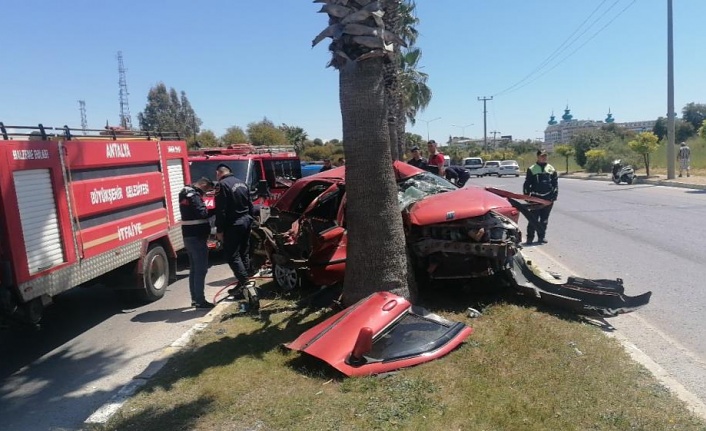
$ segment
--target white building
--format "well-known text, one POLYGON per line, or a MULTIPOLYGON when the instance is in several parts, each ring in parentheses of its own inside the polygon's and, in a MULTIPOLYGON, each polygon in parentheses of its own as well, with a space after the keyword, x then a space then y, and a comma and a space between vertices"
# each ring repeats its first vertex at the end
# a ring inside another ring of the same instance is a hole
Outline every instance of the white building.
MULTIPOLYGON (((545 130, 544 148, 548 151, 552 152, 555 145, 568 143, 574 135, 580 132, 588 130, 596 130, 608 124, 614 123, 614 119, 610 111, 604 121, 584 120, 575 120, 570 113, 570 110, 567 105, 561 121, 557 122, 554 115, 552 114, 545 130)), ((615 123, 616 125, 639 133, 652 130, 657 120, 650 120, 648 121, 643 121, 619 123, 615 123)))

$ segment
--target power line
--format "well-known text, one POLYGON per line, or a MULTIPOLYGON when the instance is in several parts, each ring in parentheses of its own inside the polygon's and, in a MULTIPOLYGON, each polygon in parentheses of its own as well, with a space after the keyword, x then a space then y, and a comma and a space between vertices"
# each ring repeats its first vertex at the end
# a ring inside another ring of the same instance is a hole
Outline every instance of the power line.
POLYGON ((495 94, 495 96, 506 94, 524 87, 555 68, 596 36, 619 16, 637 0, 634 0, 627 6, 610 20, 587 40, 570 54, 566 56, 549 69, 543 72, 530 81, 526 83, 525 82, 547 65, 559 56, 561 51, 569 48, 574 44, 585 34, 608 14, 621 0, 616 0, 596 18, 580 33, 576 35, 586 22, 590 20, 596 13, 608 0, 603 0, 575 30, 542 62, 523 78, 514 84, 495 94))
POLYGON ((606 2, 608 0, 603 0, 589 15, 554 51, 537 66, 529 73, 517 82, 496 94, 497 95, 501 95, 515 87, 519 85, 528 79, 543 67, 555 58, 559 52, 585 24, 606 2))
POLYGON ((518 89, 522 88, 534 82, 540 78, 553 70, 560 65, 574 54, 593 39, 621 15, 638 0, 633 0, 624 8, 588 39, 582 44, 575 49, 570 53, 564 57, 557 63, 549 69, 525 84, 517 88, 518 89))

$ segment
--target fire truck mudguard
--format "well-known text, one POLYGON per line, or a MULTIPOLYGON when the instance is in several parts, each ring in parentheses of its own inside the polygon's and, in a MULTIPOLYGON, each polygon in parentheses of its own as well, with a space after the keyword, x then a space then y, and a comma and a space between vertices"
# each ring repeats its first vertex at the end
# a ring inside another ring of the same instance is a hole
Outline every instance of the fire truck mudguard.
POLYGON ((0 309, 7 314, 23 314, 36 321, 40 311, 55 295, 79 285, 87 284, 116 270, 127 269, 130 274, 139 276, 136 283, 114 287, 139 289, 146 300, 156 300, 163 296, 170 279, 175 279, 175 253, 183 247, 177 193, 190 181, 186 142, 178 140, 154 139, 154 135, 140 135, 133 131, 101 132, 92 136, 73 137, 70 129, 4 126, 0 123, 2 133, 0 145, 0 259, 3 268, 0 286, 0 309))

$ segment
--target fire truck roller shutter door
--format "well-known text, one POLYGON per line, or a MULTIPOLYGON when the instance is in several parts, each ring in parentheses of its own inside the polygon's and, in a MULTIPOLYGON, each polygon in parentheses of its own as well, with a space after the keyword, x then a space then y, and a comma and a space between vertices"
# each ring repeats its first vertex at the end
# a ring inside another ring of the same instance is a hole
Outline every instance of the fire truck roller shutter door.
POLYGON ((54 194, 49 169, 34 169, 13 172, 13 176, 17 197, 28 268, 30 275, 40 272, 62 263, 65 261, 54 194))
POLYGON ((170 200, 175 221, 181 221, 181 216, 179 206, 179 193, 185 184, 184 173, 181 159, 168 160, 168 179, 171 193, 170 200))

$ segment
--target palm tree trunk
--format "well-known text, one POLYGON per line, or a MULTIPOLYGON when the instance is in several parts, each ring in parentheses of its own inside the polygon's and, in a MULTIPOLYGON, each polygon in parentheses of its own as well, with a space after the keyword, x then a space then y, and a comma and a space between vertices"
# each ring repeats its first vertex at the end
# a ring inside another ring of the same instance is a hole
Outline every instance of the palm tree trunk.
POLYGON ((351 62, 340 69, 340 100, 342 116, 343 140, 346 159, 346 226, 349 232, 346 269, 342 301, 346 305, 350 305, 376 291, 389 291, 410 299, 410 293, 407 283, 407 260, 405 252, 405 240, 397 197, 397 187, 392 166, 383 75, 383 59, 377 58, 355 63, 351 62))

